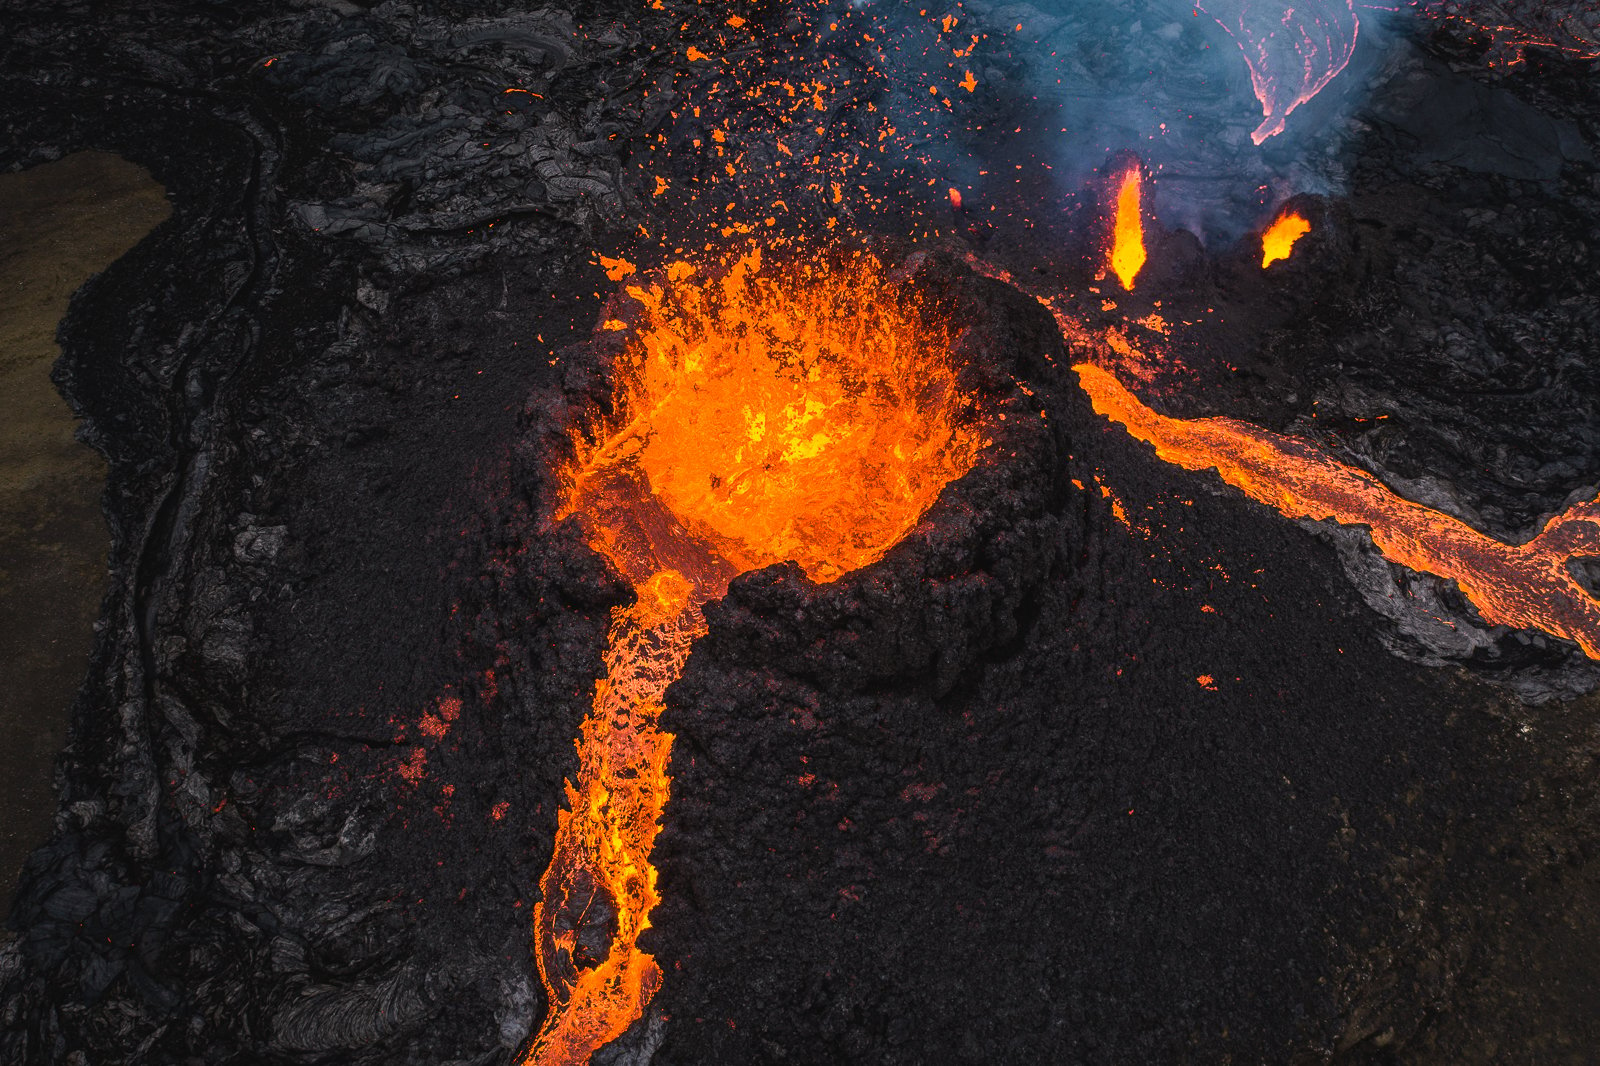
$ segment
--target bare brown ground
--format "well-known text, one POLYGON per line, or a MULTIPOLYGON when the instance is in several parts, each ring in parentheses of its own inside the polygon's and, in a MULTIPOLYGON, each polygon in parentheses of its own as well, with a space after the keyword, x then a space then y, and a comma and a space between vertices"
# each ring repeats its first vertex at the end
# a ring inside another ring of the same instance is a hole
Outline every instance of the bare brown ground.
POLYGON ((144 169, 108 153, 84 152, 17 174, 0 175, 0 658, 6 677, 0 687, 0 914, 9 908, 12 889, 25 856, 48 835, 55 803, 52 779, 54 760, 65 739, 69 707, 82 680, 104 583, 108 536, 98 503, 106 472, 102 457, 74 439, 75 418, 49 378, 59 352, 54 335, 73 292, 138 242, 171 213, 163 191, 144 169))

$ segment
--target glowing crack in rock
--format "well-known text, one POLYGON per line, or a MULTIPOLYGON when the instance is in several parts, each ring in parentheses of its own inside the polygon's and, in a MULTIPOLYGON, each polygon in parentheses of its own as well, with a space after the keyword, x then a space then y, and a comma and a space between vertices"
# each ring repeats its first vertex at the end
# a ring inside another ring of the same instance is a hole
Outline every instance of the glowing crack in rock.
POLYGON ((716 277, 683 262, 669 265, 661 281, 628 286, 637 314, 614 387, 614 414, 576 434, 561 515, 576 518, 590 543, 635 587, 636 603, 614 611, 592 709, 578 740, 579 757, 534 915, 535 949, 549 1010, 524 1062, 541 1066, 583 1063, 640 1017, 662 980, 659 965, 637 944, 658 898, 650 855, 669 792, 670 735, 658 728, 666 690, 686 664, 692 641, 706 629, 701 607, 740 573, 793 559, 813 581, 829 581, 878 560, 918 522, 946 485, 970 470, 985 442, 949 359, 951 333, 870 256, 790 265, 767 272, 752 252, 716 277))
MULTIPOLYGON (((1600 659, 1600 600, 1590 593, 1571 569, 1575 561, 1600 555, 1600 497, 1577 503, 1548 521, 1540 533, 1524 544, 1508 544, 1478 531, 1454 517, 1400 497, 1371 474, 1339 462, 1308 443, 1230 418, 1177 419, 1160 414, 1142 402, 1111 372, 1089 361, 1073 367, 1096 412, 1153 446, 1159 459, 1191 471, 1215 470, 1226 483, 1290 519, 1326 520, 1369 529, 1375 547, 1390 561, 1455 582, 1488 624, 1539 630, 1573 642, 1590 658, 1600 659)), ((1116 362, 1119 355, 1069 312, 1063 298, 1031 292, 1006 271, 969 256, 973 268, 1030 295, 1052 314, 1068 343, 1116 362)))
POLYGON ((1350 62, 1361 29, 1353 0, 1306 0, 1289 7, 1264 0, 1208 0, 1198 7, 1211 15, 1236 41, 1244 54, 1255 94, 1261 105, 1264 118, 1251 136, 1257 146, 1283 131, 1289 115, 1321 92, 1350 62))

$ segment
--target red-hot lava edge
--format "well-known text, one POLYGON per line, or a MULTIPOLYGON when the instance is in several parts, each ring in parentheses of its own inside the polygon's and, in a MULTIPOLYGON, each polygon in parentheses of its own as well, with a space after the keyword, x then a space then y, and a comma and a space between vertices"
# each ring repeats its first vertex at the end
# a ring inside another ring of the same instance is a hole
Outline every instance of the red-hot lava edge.
MULTIPOLYGON (((1215 470, 1223 481, 1291 519, 1325 520, 1368 528, 1375 546, 1390 561, 1455 582, 1488 624, 1541 630, 1577 644, 1588 657, 1600 660, 1600 601, 1590 594, 1569 569, 1573 560, 1600 555, 1600 497, 1578 503, 1551 519, 1538 535, 1522 545, 1501 542, 1446 514, 1397 496, 1374 476, 1337 461, 1303 441, 1225 417, 1184 420, 1161 415, 1140 401, 1115 375, 1092 361, 1072 367, 1097 412, 1153 447, 1161 460, 1192 471, 1215 470)), ((1031 291, 1004 270, 969 255, 968 262, 978 272, 1029 294, 1051 313, 1070 347, 1112 365, 1116 353, 1067 311, 1061 298, 1031 291)))

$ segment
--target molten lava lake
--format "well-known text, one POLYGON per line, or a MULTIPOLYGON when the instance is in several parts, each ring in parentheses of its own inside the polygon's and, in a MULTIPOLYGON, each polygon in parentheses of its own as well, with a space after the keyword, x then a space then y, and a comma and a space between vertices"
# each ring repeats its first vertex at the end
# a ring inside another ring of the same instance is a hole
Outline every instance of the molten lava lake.
MULTIPOLYGON (((60 807, 35 825, 0 943, 0 1062, 675 1066, 761 1063, 1582 1062, 1599 1046, 1600 850, 1600 328, 1597 34, 1590 0, 1361 4, 1341 0, 902 5, 853 1, 239 5, 222 19, 152 0, 133 19, 95 5, 13 6, 0 59, 0 159, 35 184, 68 152, 115 151, 167 189, 173 213, 60 307, 22 309, 58 331, 52 385, 105 465, 106 588, 80 688, 20 693, 72 725, 52 767, 60 807)), ((47 521, 15 532, 33 544, 70 535, 47 521)), ((18 619, 66 607, 4 602, 18 619)))

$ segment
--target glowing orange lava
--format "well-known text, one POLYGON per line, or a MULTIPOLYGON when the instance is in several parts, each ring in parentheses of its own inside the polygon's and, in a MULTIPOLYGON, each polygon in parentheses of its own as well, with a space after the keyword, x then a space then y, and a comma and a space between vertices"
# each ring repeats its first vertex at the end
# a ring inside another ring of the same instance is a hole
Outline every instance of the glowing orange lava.
POLYGON ((589 542, 634 585, 638 602, 614 612, 595 702, 578 742, 579 758, 534 916, 536 954, 550 1009, 525 1063, 581 1064, 638 1018, 662 979, 658 965, 636 945, 657 899, 650 854, 669 792, 668 759, 673 738, 658 728, 665 690, 681 674, 692 642, 705 628, 701 607, 740 572, 794 559, 814 581, 828 581, 877 560, 913 527, 947 484, 970 469, 984 444, 949 359, 950 335, 868 256, 839 265, 817 261, 763 274, 759 255, 751 253, 716 278, 675 262, 661 282, 628 287, 641 312, 615 384, 615 414, 578 437, 561 516, 576 516, 589 542))
POLYGON ((1311 231, 1311 223, 1297 213, 1292 211, 1284 211, 1263 234, 1262 239, 1263 256, 1262 263, 1263 269, 1269 267, 1273 262, 1289 258, 1295 244, 1300 238, 1311 231))
MULTIPOLYGON (((1183 420, 1161 415, 1140 401, 1111 372, 1090 362, 1073 367, 1097 412, 1153 446, 1160 459, 1193 471, 1215 469, 1224 481, 1285 516, 1367 527, 1378 550, 1390 561, 1455 582, 1488 624, 1537 629, 1574 642, 1590 658, 1600 659, 1600 602, 1585 589, 1571 569, 1573 561, 1600 556, 1600 498, 1583 501, 1551 519, 1537 536, 1523 544, 1507 544, 1482 533, 1451 516, 1397 496, 1372 475, 1335 460, 1305 442, 1229 418, 1183 420)), ((1028 292, 1052 314, 1068 342, 1104 355, 1108 363, 1118 357, 1070 313, 1063 299, 1028 292)), ((978 271, 1028 293, 1008 272, 969 256, 968 261, 978 271)))
POLYGON ((1111 269, 1126 290, 1132 291, 1136 277, 1146 262, 1142 208, 1142 176, 1140 166, 1136 161, 1120 174, 1117 180, 1117 195, 1109 263, 1111 269))

